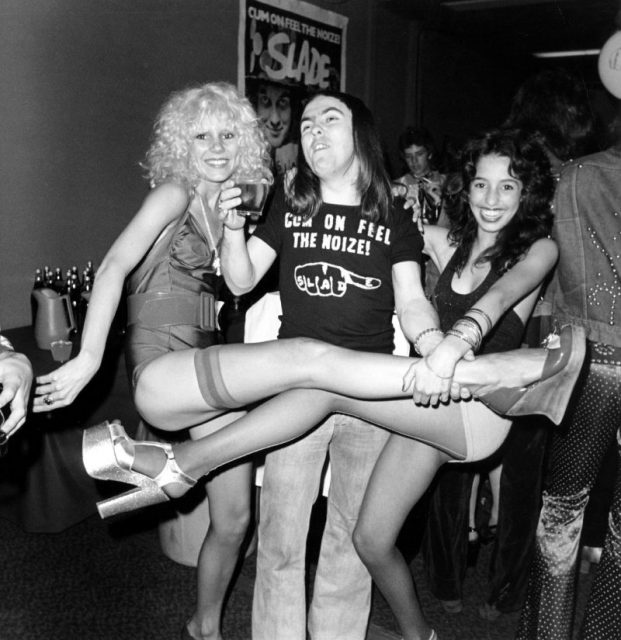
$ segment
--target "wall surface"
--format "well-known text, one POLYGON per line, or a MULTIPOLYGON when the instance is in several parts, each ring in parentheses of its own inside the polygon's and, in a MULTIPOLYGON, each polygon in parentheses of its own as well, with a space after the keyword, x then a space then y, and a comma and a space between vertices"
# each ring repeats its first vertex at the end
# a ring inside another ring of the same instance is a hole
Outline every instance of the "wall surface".
MULTIPOLYGON (((0 322, 5 329, 30 323, 29 293, 35 268, 44 266, 81 267, 91 258, 97 264, 145 195, 147 186, 138 164, 147 148, 152 122, 161 103, 171 91, 209 80, 237 81, 238 0, 3 0, 0 12, 0 79, 3 89, 0 104, 2 154, 0 160, 0 322)), ((348 16, 347 55, 347 89, 371 102, 371 65, 375 0, 318 1, 314 4, 348 16)))
MULTIPOLYGON (((109 246, 136 210, 148 190, 138 165, 147 147, 152 123, 160 105, 171 91, 210 80, 226 80, 236 83, 239 0, 3 0, 0 7, 0 81, 3 88, 0 100, 0 145, 0 322, 5 329, 30 323, 29 296, 35 267, 83 267, 89 258, 98 264, 109 246)), ((313 4, 348 16, 346 89, 365 100, 376 116, 393 173, 400 166, 396 148, 398 133, 407 123, 429 124, 439 140, 448 131, 461 130, 474 123, 465 107, 473 109, 479 120, 492 119, 487 102, 497 78, 478 81, 482 74, 479 64, 468 64, 468 55, 455 43, 425 46, 426 61, 422 64, 420 27, 393 15, 383 0, 311 0, 313 4)))
POLYGON ((236 35, 238 4, 229 0, 134 0, 130 3, 113 0, 4 0, 0 10, 1 84, 2 156, 0 160, 0 265, 0 320, 5 328, 29 323, 29 295, 34 269, 44 265, 70 267, 73 263, 82 267, 88 258, 98 262, 144 196, 147 187, 138 164, 147 145, 152 121, 159 105, 170 91, 211 78, 236 80, 236 35))

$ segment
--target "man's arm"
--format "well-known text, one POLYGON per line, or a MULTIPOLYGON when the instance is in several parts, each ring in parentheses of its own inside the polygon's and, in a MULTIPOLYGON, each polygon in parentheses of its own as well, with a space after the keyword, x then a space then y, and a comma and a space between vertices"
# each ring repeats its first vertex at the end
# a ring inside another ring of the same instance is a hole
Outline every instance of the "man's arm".
POLYGON ((437 328, 438 330, 430 332, 421 338, 416 346, 423 356, 430 352, 442 340, 443 335, 439 330, 440 324, 436 310, 425 295, 422 284, 422 276, 420 267, 416 262, 408 261, 394 264, 392 270, 396 313, 405 336, 413 344, 421 332, 427 329, 437 328))
MULTIPOLYGON (((393 282, 396 312, 403 331, 408 340, 415 346, 418 354, 425 358, 444 340, 444 335, 440 328, 440 322, 437 312, 424 293, 420 266, 414 262, 409 261, 393 264, 393 282)), ((404 379, 404 388, 413 385, 413 398, 416 403, 436 405, 439 399, 446 401, 449 396, 456 400, 470 397, 470 392, 450 379, 438 377, 423 360, 410 368, 404 379)))

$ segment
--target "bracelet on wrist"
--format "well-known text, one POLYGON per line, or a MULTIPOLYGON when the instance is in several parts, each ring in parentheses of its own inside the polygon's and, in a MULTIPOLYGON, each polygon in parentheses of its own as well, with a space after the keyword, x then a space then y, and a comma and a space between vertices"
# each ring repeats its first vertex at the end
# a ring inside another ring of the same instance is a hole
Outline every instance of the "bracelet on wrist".
POLYGON ((415 352, 419 355, 423 355, 422 354, 419 348, 419 344, 421 339, 427 335, 434 333, 439 333, 443 334, 442 330, 436 327, 432 327, 422 331, 417 335, 412 344, 415 352))
POLYGON ((468 344, 475 353, 481 345, 483 334, 480 324, 475 319, 468 316, 465 316, 457 321, 453 326, 446 334, 448 336, 450 335, 459 338, 468 344))
POLYGON ((477 315, 481 317, 485 321, 487 325, 487 329, 484 333, 489 333, 493 327, 493 323, 492 323, 491 319, 487 313, 481 309, 476 307, 471 307, 466 313, 466 317, 472 317, 472 315, 477 315))

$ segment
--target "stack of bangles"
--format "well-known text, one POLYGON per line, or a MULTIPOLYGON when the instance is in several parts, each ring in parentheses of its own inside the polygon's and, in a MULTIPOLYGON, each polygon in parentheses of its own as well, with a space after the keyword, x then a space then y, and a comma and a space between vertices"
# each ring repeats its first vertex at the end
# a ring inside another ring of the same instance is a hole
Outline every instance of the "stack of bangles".
POLYGON ((477 352, 481 344, 484 335, 490 331, 493 325, 491 320, 485 312, 477 308, 470 308, 466 314, 455 323, 452 328, 447 331, 446 336, 450 335, 459 338, 465 342, 472 348, 473 352, 477 352), (472 315, 479 315, 487 324, 485 333, 479 321, 472 315))
MULTIPOLYGON (((483 338, 492 328, 493 324, 488 314, 479 308, 473 307, 448 330, 445 334, 457 337, 467 343, 475 353, 479 348, 483 338), (485 332, 478 320, 474 316, 478 316, 484 320, 486 324, 485 332)), ((412 344, 415 352, 419 355, 422 355, 420 348, 420 342, 422 338, 432 333, 439 333, 444 335, 441 329, 436 327, 432 327, 422 331, 417 335, 412 344)))

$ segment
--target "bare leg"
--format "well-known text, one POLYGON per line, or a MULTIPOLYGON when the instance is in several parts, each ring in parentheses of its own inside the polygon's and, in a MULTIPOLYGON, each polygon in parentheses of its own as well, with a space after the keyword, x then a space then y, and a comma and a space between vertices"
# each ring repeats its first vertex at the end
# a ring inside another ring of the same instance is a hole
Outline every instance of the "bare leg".
POLYGON ((476 515, 481 475, 477 473, 473 478, 469 504, 469 531, 468 538, 472 543, 478 539, 478 534, 476 531, 476 515))
MULTIPOLYGON (((217 346, 219 372, 232 402, 218 408, 208 405, 199 387, 194 360, 196 350, 185 350, 164 355, 150 363, 141 375, 136 389, 135 398, 138 409, 148 422, 163 429, 174 430, 203 422, 226 408, 240 407, 292 388, 319 388, 359 398, 381 399, 411 396, 411 390, 403 390, 403 378, 410 365, 418 360, 389 355, 356 352, 308 339, 295 339, 253 344, 217 346)), ((483 356, 471 362, 460 361, 456 370, 456 381, 464 385, 485 385, 491 388, 502 386, 519 386, 533 382, 541 376, 546 355, 544 349, 522 349, 517 359, 514 352, 483 356)))
MULTIPOLYGON (((224 600, 240 555, 240 550, 249 524, 251 487, 253 466, 249 461, 224 469, 209 480, 206 487, 209 507, 209 527, 199 555, 197 567, 197 601, 196 608, 186 625, 190 635, 198 640, 222 640, 221 627, 224 600)), ((245 415, 245 412, 231 412, 202 425, 198 426, 190 430, 191 439, 196 440, 213 433, 245 415)))
POLYGON ((500 484, 502 473, 502 464, 489 471, 488 474, 492 496, 492 502, 489 522, 489 526, 497 526, 498 522, 500 491, 500 484))
MULTIPOLYGON (((463 458, 466 453, 466 442, 462 422, 460 402, 453 402, 435 407, 416 406, 411 400, 366 401, 318 390, 289 390, 264 403, 239 420, 213 434, 196 441, 182 443, 174 447, 176 459, 183 470, 194 477, 205 475, 217 467, 260 450, 287 442, 305 433, 331 413, 346 413, 427 443, 448 453, 454 458, 463 458)), ((157 449, 142 447, 138 443, 134 469, 152 476, 160 470, 164 462, 163 453, 157 449)), ((178 485, 166 486, 167 493, 174 497, 188 489, 178 485)))
POLYGON ((210 525, 201 549, 198 561, 198 584, 196 609, 187 624, 188 632, 198 640, 222 640, 221 629, 221 621, 224 599, 234 571, 239 559, 239 552, 248 527, 250 515, 250 488, 253 464, 246 462, 224 470, 209 481, 207 485, 207 491, 209 503, 210 525))
POLYGON ((387 443, 375 467, 369 483, 354 535, 354 543, 359 554, 391 608, 405 640, 428 640, 431 630, 422 613, 409 567, 396 545, 397 537, 408 514, 428 487, 441 465, 448 460, 449 456, 425 444, 393 434, 387 443))

